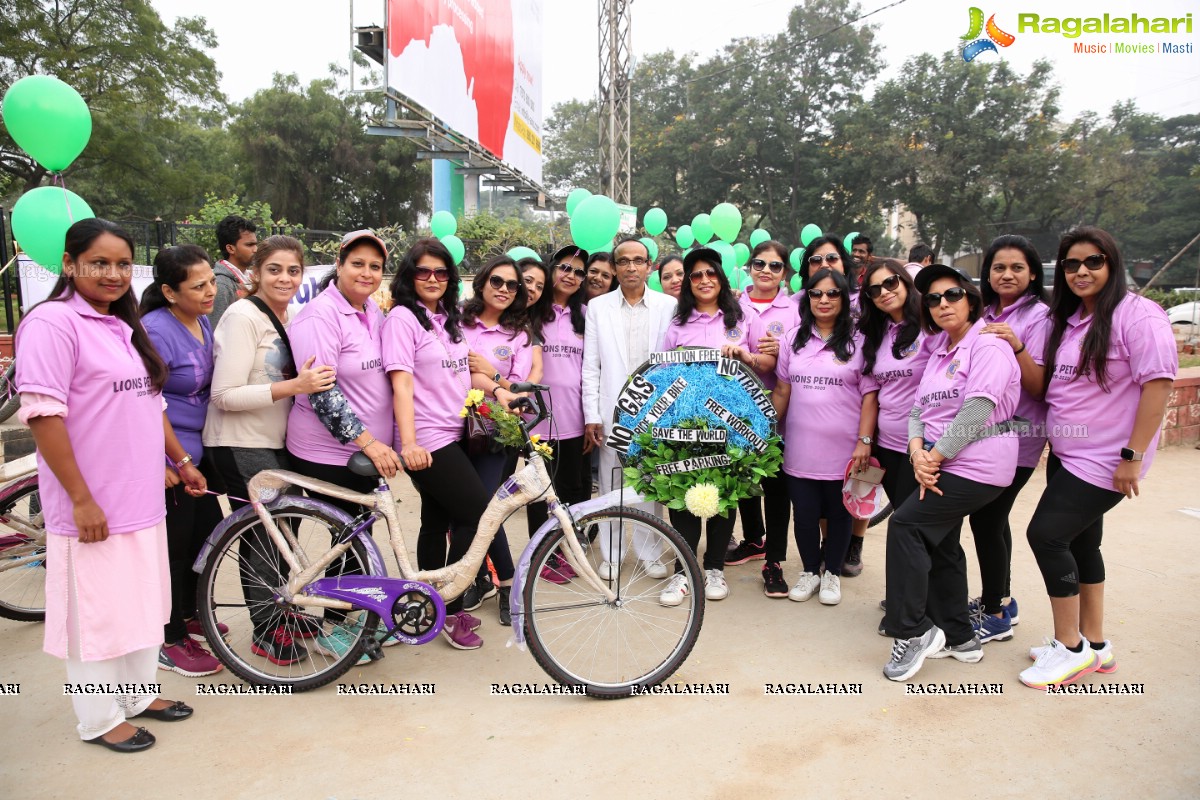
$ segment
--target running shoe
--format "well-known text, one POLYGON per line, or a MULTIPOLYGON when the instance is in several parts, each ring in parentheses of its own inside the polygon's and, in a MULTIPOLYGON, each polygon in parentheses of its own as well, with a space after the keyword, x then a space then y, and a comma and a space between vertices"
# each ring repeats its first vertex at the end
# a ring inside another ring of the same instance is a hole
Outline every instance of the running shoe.
POLYGON ((936 659, 950 657, 965 663, 975 663, 982 660, 984 653, 981 642, 978 636, 974 636, 969 640, 958 645, 944 645, 942 649, 936 652, 928 654, 927 658, 932 658, 936 659))
POLYGON ((305 647, 295 643, 292 633, 286 625, 280 625, 263 636, 256 636, 252 641, 251 649, 254 654, 265 658, 275 665, 286 666, 302 660, 309 655, 305 647))
POLYGON ((938 626, 932 626, 922 636, 905 639, 894 639, 891 657, 883 669, 884 677, 894 681, 905 681, 917 673, 927 657, 940 651, 945 646, 945 634, 938 626))
POLYGON ((819 600, 821 604, 828 605, 836 605, 840 603, 842 598, 840 587, 840 577, 830 572, 826 571, 820 578, 819 600))
POLYGON ((795 584, 788 594, 788 599, 798 602, 804 602, 811 598, 821 587, 821 578, 817 575, 809 572, 805 572, 800 575, 795 584))
POLYGON ((769 598, 784 598, 788 596, 788 587, 784 578, 780 563, 768 561, 764 565, 762 569, 765 596, 769 598))
POLYGON ((680 605, 685 597, 690 593, 687 577, 681 573, 677 573, 671 579, 664 590, 660 594, 659 601, 661 605, 671 607, 680 605))
MULTIPOLYGON (((1114 655, 1111 640, 1105 640, 1102 648, 1096 651, 1101 662, 1095 671, 1102 674, 1108 674, 1117 671, 1117 662, 1114 655)), ((1030 660, 1036 660, 1045 651, 1049 649, 1049 645, 1032 646, 1029 651, 1030 660)))
POLYGON ((470 629, 468 621, 462 618, 466 615, 461 613, 447 615, 441 632, 443 637, 454 648, 464 650, 471 650, 480 648, 484 641, 470 629))
POLYGON ((843 564, 841 574, 846 577, 857 577, 863 571, 864 565, 862 558, 862 553, 864 538, 857 536, 852 536, 847 554, 843 564))
POLYGON ((1050 685, 1059 686, 1072 683, 1094 671, 1101 665, 1101 658, 1098 652, 1092 649, 1084 639, 1082 651, 1076 654, 1056 639, 1049 639, 1038 655, 1033 665, 1020 673, 1020 681, 1031 688, 1043 689, 1050 685))
POLYGON ((765 543, 754 543, 743 540, 727 551, 724 562, 726 566, 740 565, 752 560, 760 560, 765 559, 765 543))
POLYGON ((219 660, 199 645, 200 644, 189 636, 184 636, 178 643, 169 646, 163 645, 160 649, 158 664, 159 670, 172 671, 188 677, 202 677, 221 671, 223 667, 219 660))
POLYGON ((998 618, 980 610, 971 614, 971 624, 981 643, 987 643, 993 641, 1006 641, 1013 638, 1012 626, 1011 621, 1006 611, 998 618))
POLYGON ((728 586, 722 570, 714 569, 708 569, 705 574, 705 599, 717 601, 725 599, 729 593, 728 586))

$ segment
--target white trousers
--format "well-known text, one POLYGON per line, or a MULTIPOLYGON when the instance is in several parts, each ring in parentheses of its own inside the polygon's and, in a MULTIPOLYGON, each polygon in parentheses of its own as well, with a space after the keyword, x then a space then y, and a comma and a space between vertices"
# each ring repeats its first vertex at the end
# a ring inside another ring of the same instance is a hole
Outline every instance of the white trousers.
MULTIPOLYGON (((599 472, 598 479, 600 496, 621 485, 620 459, 616 451, 607 447, 601 447, 599 458, 599 472)), ((597 536, 604 560, 610 562, 620 561, 624 556, 627 543, 623 534, 613 525, 604 525, 600 529, 597 536)), ((632 537, 634 550, 639 560, 653 560, 660 557, 661 551, 657 540, 640 527, 634 530, 632 537)), ((648 501, 629 505, 659 517, 663 519, 663 509, 659 504, 648 501)))

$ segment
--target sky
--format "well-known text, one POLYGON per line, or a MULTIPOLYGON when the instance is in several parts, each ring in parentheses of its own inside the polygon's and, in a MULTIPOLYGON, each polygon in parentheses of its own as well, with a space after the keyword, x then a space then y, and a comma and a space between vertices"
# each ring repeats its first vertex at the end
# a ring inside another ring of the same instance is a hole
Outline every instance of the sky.
MULTIPOLYGON (((1050 59, 1062 91, 1060 103, 1065 119, 1089 109, 1104 114, 1117 100, 1133 99, 1141 110, 1167 117, 1200 112, 1200 6, 1192 0, 1157 0, 1138 2, 1108 0, 903 0, 864 20, 874 24, 886 67, 882 79, 893 77, 905 59, 920 52, 940 53, 958 45, 969 24, 969 9, 974 3, 1017 39, 1011 47, 979 56, 981 61, 1002 58, 1024 73, 1036 58, 1050 59), (1082 37, 1072 40, 1056 34, 1017 34, 1016 12, 1034 12, 1043 17, 1129 16, 1182 16, 1193 13, 1193 34, 1082 37), (1084 54, 1072 52, 1072 42, 1156 42, 1164 40, 1191 44, 1192 54, 1084 54)), ((327 75, 331 61, 347 66, 351 42, 351 1, 358 26, 382 21, 384 0, 204 0, 150 0, 168 24, 178 15, 205 16, 219 43, 214 56, 222 75, 221 88, 231 100, 240 100, 270 85, 273 72, 295 72, 304 83, 327 75)), ((631 9, 635 58, 669 49, 695 53, 703 59, 720 51, 732 38, 771 35, 783 29, 795 0, 634 0, 631 9)), ((545 47, 543 54, 543 108, 546 115, 557 102, 595 97, 598 83, 597 0, 542 0, 545 47)), ((859 0, 864 14, 888 5, 895 0, 859 0)))

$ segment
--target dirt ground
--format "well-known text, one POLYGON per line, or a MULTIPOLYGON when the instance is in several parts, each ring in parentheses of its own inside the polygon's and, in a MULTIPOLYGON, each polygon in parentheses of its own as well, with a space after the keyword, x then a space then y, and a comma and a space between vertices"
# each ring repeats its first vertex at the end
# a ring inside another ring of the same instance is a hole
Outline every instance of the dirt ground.
MULTIPOLYGON (((884 525, 869 531, 862 576, 843 580, 843 603, 835 607, 763 598, 758 562, 727 569, 731 597, 708 606, 700 641, 672 683, 728 684, 728 695, 662 695, 607 702, 578 697, 491 695, 491 683, 545 683, 548 679, 528 653, 504 646, 509 634, 498 625, 494 600, 481 609, 483 649, 457 652, 438 639, 422 648, 388 647, 385 660, 353 670, 340 682, 433 683, 434 695, 387 697, 340 696, 334 686, 297 696, 196 697, 196 682, 238 683, 227 671, 199 680, 159 671, 164 697, 186 699, 197 711, 188 722, 149 724, 159 743, 145 754, 121 755, 79 743, 69 699, 63 696, 64 666, 41 652, 41 625, 0 620, 0 684, 19 683, 20 694, 0 694, 0 798, 169 798, 192 792, 211 798, 384 798, 415 790, 455 796, 665 797, 927 797, 940 791, 979 797, 1197 797, 1200 793, 1200 610, 1200 450, 1179 448, 1159 453, 1140 499, 1123 502, 1107 516, 1105 550, 1108 574, 1107 623, 1120 667, 1112 675, 1088 677, 1085 685, 1112 684, 1144 694, 1050 696, 1020 685, 1016 674, 1028 664, 1027 650, 1051 632, 1049 603, 1022 532, 1044 487, 1044 474, 1036 473, 1014 509, 1013 583, 1022 619, 1011 642, 986 644, 986 658, 974 666, 949 659, 927 662, 913 684, 1001 684, 1002 695, 916 696, 880 675, 891 643, 876 634, 883 583, 884 525), (766 694, 765 684, 861 684, 861 694, 766 694)), ((415 497, 401 478, 408 538, 416 539, 415 497)), ((523 518, 507 526, 513 543, 525 542, 523 518)), ((784 576, 794 581, 799 562, 792 544, 784 576)))

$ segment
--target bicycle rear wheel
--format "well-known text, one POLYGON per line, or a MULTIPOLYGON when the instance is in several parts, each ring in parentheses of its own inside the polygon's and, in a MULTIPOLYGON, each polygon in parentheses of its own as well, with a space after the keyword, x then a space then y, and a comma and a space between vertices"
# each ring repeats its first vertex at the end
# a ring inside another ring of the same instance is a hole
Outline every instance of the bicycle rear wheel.
POLYGON ((693 553, 678 532, 655 516, 634 509, 613 507, 576 520, 577 530, 584 531, 595 525, 596 539, 583 545, 589 563, 596 570, 602 561, 601 538, 612 535, 613 545, 608 551, 618 556, 617 571, 606 581, 618 599, 611 603, 579 577, 560 585, 538 577, 566 548, 562 529, 552 530, 535 550, 524 589, 525 629, 530 650, 538 664, 561 685, 583 686, 588 695, 606 699, 629 696, 637 688, 657 685, 672 675, 689 655, 699 635, 704 613, 703 573, 693 553), (691 591, 679 606, 661 606, 658 596, 667 585, 676 562, 688 578, 691 591), (642 553, 657 553, 667 569, 666 577, 652 578, 639 558, 636 542, 642 553))
POLYGON ((42 511, 36 475, 25 479, 8 493, 0 504, 0 616, 19 621, 43 621, 45 617, 45 563, 46 544, 42 511))
MULTIPOLYGON (((375 633, 379 617, 368 612, 328 612, 275 602, 277 589, 287 583, 288 568, 257 518, 251 515, 225 532, 212 550, 198 581, 197 612, 214 655, 237 676, 254 685, 292 686, 293 691, 305 691, 331 683, 358 662, 375 633)), ((289 504, 285 498, 271 513, 280 529, 290 529, 304 552, 314 562, 331 547, 331 538, 340 532, 343 523, 318 511, 289 504)), ((330 571, 370 574, 366 547, 356 539, 340 561, 334 561, 330 571)))
POLYGON ((0 373, 0 422, 7 420, 20 407, 20 398, 15 385, 15 373, 16 367, 15 358, 10 360, 0 373))

